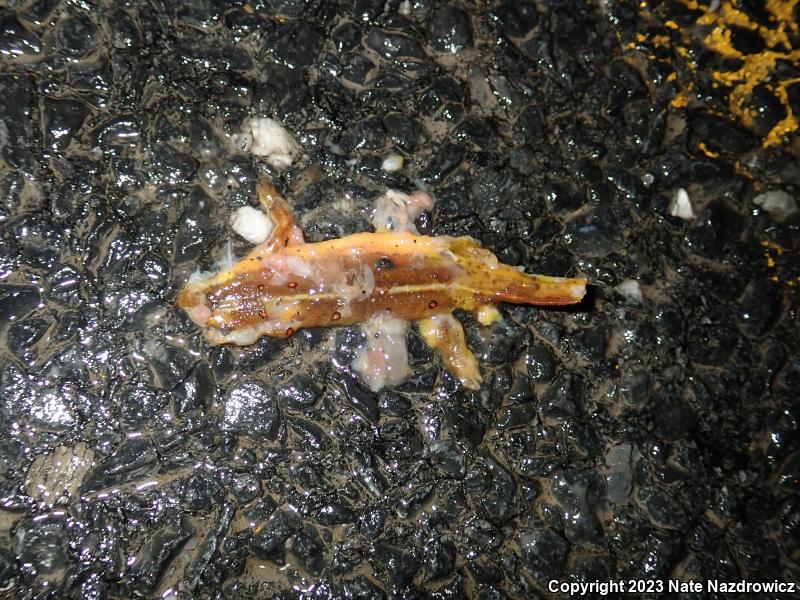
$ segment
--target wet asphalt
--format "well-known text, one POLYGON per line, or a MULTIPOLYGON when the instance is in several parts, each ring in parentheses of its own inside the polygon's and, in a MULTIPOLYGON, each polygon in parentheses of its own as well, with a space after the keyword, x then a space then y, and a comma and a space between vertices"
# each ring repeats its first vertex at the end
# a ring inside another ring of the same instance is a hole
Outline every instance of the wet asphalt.
MULTIPOLYGON (((800 109, 800 83, 770 89, 799 75, 789 59, 775 61, 772 83, 759 82, 749 100, 759 118, 745 123, 713 75, 741 64, 702 46, 702 13, 681 3, 586 3, 273 0, 242 5, 216 1, 102 3, 37 0, 0 6, 0 587, 9 598, 551 598, 550 582, 653 580, 800 581, 800 491, 798 269, 798 143, 791 127, 773 144, 770 132, 800 109), (260 173, 276 181, 312 242, 369 229, 373 200, 388 188, 433 192, 438 204, 416 222, 423 234, 473 235, 505 262, 542 274, 588 277, 592 297, 570 310, 503 306, 503 322, 484 329, 469 314, 458 314, 485 376, 480 391, 462 390, 412 328, 408 344, 413 376, 399 387, 371 393, 349 367, 362 340, 357 327, 301 331, 288 340, 264 339, 249 348, 212 347, 174 303, 176 292, 196 268, 209 269, 229 247, 239 257, 249 248, 227 225, 234 209, 255 202, 255 184, 260 173), (276 118, 293 134, 303 152, 289 169, 275 170, 229 141, 253 115, 276 118), (395 153, 404 157, 402 170, 385 172, 382 160, 395 153)), ((766 31, 787 31, 786 53, 799 46, 796 29, 747 1, 743 10, 766 31)), ((741 53, 766 53, 758 35, 735 30, 741 53)), ((681 598, 733 597, 687 591, 681 598)))

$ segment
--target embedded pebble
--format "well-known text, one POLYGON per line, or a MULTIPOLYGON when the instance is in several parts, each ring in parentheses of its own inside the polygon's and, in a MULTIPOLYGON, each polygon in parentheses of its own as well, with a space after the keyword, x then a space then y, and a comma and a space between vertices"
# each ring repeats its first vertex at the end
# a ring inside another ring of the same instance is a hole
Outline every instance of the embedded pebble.
POLYGON ((0 54, 13 57, 29 54, 38 54, 42 48, 39 39, 34 34, 27 30, 17 18, 12 13, 8 13, 0 17, 0 54))
POLYGON ((523 562, 523 568, 540 583, 545 583, 552 580, 558 580, 564 571, 567 552, 569 545, 566 540, 550 529, 524 529, 517 535, 516 539, 521 551, 523 562))
POLYGON ((420 140, 424 134, 424 130, 420 122, 410 115, 399 113, 389 113, 383 119, 382 125, 389 139, 401 149, 407 152, 414 152, 417 148, 420 140))
POLYGON ((60 48, 70 54, 79 56, 87 53, 92 50, 96 43, 97 30, 94 24, 85 15, 77 15, 65 19, 59 22, 57 31, 57 35, 60 48))
POLYGON ((67 548, 67 531, 66 520, 61 512, 61 518, 55 513, 41 515, 38 519, 33 520, 25 519, 15 528, 14 545, 14 554, 38 575, 45 577, 54 573, 65 564, 67 548))
POLYGON ((384 171, 391 172, 395 172, 400 170, 403 166, 403 156, 396 154, 392 154, 383 159, 381 167, 384 171))
POLYGON ((550 385, 542 396, 540 404, 540 410, 544 416, 556 419, 562 419, 574 416, 582 409, 584 397, 584 384, 578 377, 568 372, 561 372, 550 385))
POLYGON ((442 52, 456 53, 472 45, 472 36, 468 17, 466 13, 459 9, 451 7, 445 7, 438 10, 430 23, 428 30, 432 48, 442 52))
POLYGON ((369 33, 367 37, 367 45, 382 57, 386 59, 397 59, 402 58, 421 59, 425 57, 423 50, 416 41, 402 35, 391 33, 374 27, 369 33))
POLYGON ((130 571, 130 577, 145 589, 152 589, 157 583, 161 576, 164 566, 170 562, 172 556, 193 534, 194 530, 187 518, 179 517, 173 519, 148 538, 132 561, 133 566, 130 571))
POLYGON ((206 473, 202 471, 198 471, 189 477, 182 487, 182 499, 186 504, 190 508, 194 511, 208 511, 213 506, 221 502, 224 494, 223 488, 213 475, 206 473))
POLYGON ((690 198, 687 192, 684 188, 680 188, 673 194, 668 207, 668 211, 670 215, 685 220, 692 220, 695 216, 690 198))
POLYGON ((441 472, 450 476, 459 478, 464 476, 466 471, 466 458, 464 452, 455 442, 447 440, 441 440, 432 444, 430 449, 431 461, 441 472))
POLYGON ((173 406, 177 414, 182 415, 192 411, 203 411, 209 406, 215 395, 215 376, 208 364, 201 362, 194 366, 187 376, 173 391, 174 395, 173 406))
POLYGON ((752 148, 754 141, 753 137, 740 125, 721 116, 701 113, 690 122, 690 127, 699 140, 704 141, 712 151, 721 152, 727 152, 734 154, 745 152, 752 148))
POLYGON ((709 206, 700 213, 693 227, 685 237, 691 249, 696 253, 709 258, 721 258, 727 245, 737 237, 742 225, 741 217, 733 210, 720 201, 709 206))
POLYGON ((611 448, 606 452, 605 459, 608 470, 606 477, 606 486, 608 498, 613 502, 618 504, 624 502, 630 493, 632 485, 632 448, 631 444, 619 444, 611 448))
POLYGON ((430 581, 444 578, 451 573, 455 565, 456 549, 453 543, 445 537, 439 537, 425 544, 425 550, 422 560, 422 565, 426 571, 426 580, 430 581))
POLYGON ((311 377, 306 375, 298 374, 293 376, 287 381, 282 383, 279 387, 277 393, 277 397, 283 407, 297 410, 303 410, 309 408, 319 399, 321 392, 318 383, 311 377))
POLYGON ((649 486, 638 491, 636 497, 637 502, 643 507, 653 524, 659 528, 681 530, 686 526, 687 516, 683 508, 676 499, 657 487, 653 486, 649 486))
POLYGON ((299 530, 302 522, 301 517, 294 509, 289 508, 276 511, 265 523, 258 525, 256 535, 252 538, 249 548, 252 553, 259 558, 272 559, 282 556, 286 542, 292 534, 299 530))
POLYGON ((600 540, 601 528, 592 507, 596 505, 601 492, 601 479, 594 470, 564 470, 556 473, 552 479, 551 492, 558 502, 564 525, 564 532, 568 540, 572 542, 600 540))
POLYGON ((781 295, 776 289, 774 281, 766 281, 762 279, 756 279, 748 285, 740 301, 739 320, 745 332, 751 335, 760 336, 768 332, 774 323, 779 320, 782 307, 781 295))
POLYGON ((277 402, 274 392, 258 381, 250 380, 240 380, 230 391, 224 400, 220 426, 225 430, 259 439, 273 439, 278 435, 279 415, 277 402))
POLYGON ((9 350, 20 359, 24 361, 28 360, 32 361, 35 360, 36 353, 34 347, 37 343, 46 333, 50 325, 49 321, 39 318, 27 318, 10 324, 6 333, 6 342, 9 350))
POLYGON ((601 206, 589 210, 588 212, 568 222, 565 231, 565 239, 572 250, 580 255, 594 257, 602 257, 616 251, 619 247, 621 241, 620 237, 621 231, 611 211, 601 206))
POLYGON ((156 451, 151 441, 143 437, 132 437, 122 443, 104 460, 91 469, 81 487, 81 492, 93 492, 137 481, 140 477, 148 480, 152 472, 152 467, 157 459, 156 451))
POLYGON ((419 565, 419 561, 412 552, 386 543, 380 543, 372 545, 370 553, 370 561, 374 566, 377 571, 381 571, 386 573, 390 582, 397 586, 407 585, 414 576, 418 569, 419 565))
POLYGON ((643 298, 641 287, 638 281, 629 279, 621 282, 616 288, 617 291, 630 302, 636 304, 642 304, 643 298))
POLYGON ((324 545, 318 533, 314 527, 308 525, 290 537, 287 541, 286 548, 294 555, 305 570, 313 575, 319 575, 324 566, 324 545))
POLYGON ((19 320, 40 306, 41 298, 39 290, 33 286, 22 286, 7 284, 0 284, 0 322, 7 323, 19 320))
POLYGON ((753 198, 753 203, 759 206, 770 214, 788 216, 798 211, 796 198, 783 190, 771 190, 758 195, 753 198))
POLYGON ((38 456, 28 470, 26 480, 26 491, 33 498, 50 505, 69 502, 75 498, 89 469, 94 466, 94 452, 85 443, 80 442, 72 446, 59 446, 49 453, 38 456))
POLYGON ((270 46, 271 52, 278 62, 283 64, 292 69, 298 69, 311 65, 317 58, 325 40, 322 34, 307 22, 299 20, 295 22, 290 21, 283 27, 279 29, 278 34, 270 46))

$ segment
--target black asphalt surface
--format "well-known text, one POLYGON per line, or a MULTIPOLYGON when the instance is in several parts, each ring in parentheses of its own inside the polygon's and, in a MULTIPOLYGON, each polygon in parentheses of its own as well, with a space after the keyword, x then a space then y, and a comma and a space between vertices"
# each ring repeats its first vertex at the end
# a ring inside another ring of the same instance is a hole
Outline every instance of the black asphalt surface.
MULTIPOLYGON (((683 53, 636 47, 638 31, 689 27, 695 17, 680 3, 658 3, 657 24, 629 2, 480 2, 272 0, 241 4, 210 0, 109 2, 34 0, 0 6, 0 556, 0 586, 8 598, 555 598, 551 582, 667 581, 800 582, 800 486, 798 286, 798 144, 793 132, 765 147, 766 132, 800 102, 790 86, 787 109, 766 91, 753 101, 761 120, 753 128, 726 111, 700 43, 683 53), (438 204, 417 221, 422 233, 474 236, 506 262, 540 274, 588 277, 592 296, 576 310, 502 306, 503 322, 484 329, 468 314, 459 314, 485 376, 480 392, 461 389, 412 329, 409 346, 414 375, 404 385, 372 394, 349 367, 361 339, 358 328, 300 331, 288 340, 265 339, 246 349, 210 346, 173 300, 192 271, 210 268, 229 245, 238 257, 248 249, 227 224, 236 207, 253 204, 259 173, 274 179, 314 242, 369 229, 372 201, 387 189, 431 191, 438 204), (229 139, 253 116, 279 119, 302 147, 301 156, 283 172, 234 147, 229 139), (390 153, 404 156, 403 169, 389 173, 380 166, 390 153), (681 189, 689 199, 691 216, 673 216, 681 189), (696 96, 688 105, 675 100, 690 79, 696 96)), ((774 78, 798 77, 797 65, 784 60, 774 78)), ((703 590, 681 598, 736 597, 703 590)), ((663 597, 652 587, 626 597, 663 597)))

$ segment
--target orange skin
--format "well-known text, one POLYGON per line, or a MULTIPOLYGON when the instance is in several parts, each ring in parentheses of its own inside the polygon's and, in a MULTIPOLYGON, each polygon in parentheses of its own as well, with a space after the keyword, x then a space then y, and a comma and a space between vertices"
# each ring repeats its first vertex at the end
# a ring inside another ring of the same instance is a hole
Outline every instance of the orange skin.
MULTIPOLYGON (((448 315, 456 308, 473 311, 501 302, 547 306, 578 304, 584 296, 587 280, 528 275, 513 267, 498 262, 497 258, 471 238, 432 237, 403 232, 360 233, 324 242, 304 243, 287 206, 270 184, 262 181, 259 187, 260 199, 268 209, 275 224, 271 237, 226 271, 206 279, 188 283, 178 296, 178 304, 204 329, 209 340, 216 343, 250 344, 261 336, 288 337, 301 328, 356 324, 385 311, 409 321, 425 320, 438 315, 448 315)), ((446 366, 462 362, 444 355, 464 351, 463 331, 457 321, 442 319, 421 326, 425 339, 442 353, 446 366)), ((474 387, 480 376, 475 362, 469 382, 474 387)))

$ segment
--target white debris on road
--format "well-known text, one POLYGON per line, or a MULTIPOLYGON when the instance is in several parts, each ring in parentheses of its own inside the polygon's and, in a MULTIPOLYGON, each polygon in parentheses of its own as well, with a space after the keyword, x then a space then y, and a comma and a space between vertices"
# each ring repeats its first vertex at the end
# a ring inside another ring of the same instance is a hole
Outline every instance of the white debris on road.
POLYGON ((782 190, 771 190, 756 196, 753 200, 754 204, 761 207, 765 211, 769 213, 779 213, 785 215, 792 214, 798 210, 796 199, 788 193, 782 190))
POLYGON ((643 297, 640 285, 638 281, 630 279, 627 279, 619 284, 616 289, 623 297, 632 302, 638 304, 642 304, 643 297))
POLYGON ((230 222, 232 229, 239 235, 251 243, 256 245, 264 243, 268 238, 273 228, 273 224, 266 214, 256 208, 249 206, 244 206, 237 209, 231 217, 230 222))
POLYGON ((291 134, 278 121, 271 118, 254 117, 245 122, 242 129, 243 133, 232 137, 233 143, 241 151, 248 151, 257 156, 266 157, 267 163, 279 169, 287 168, 291 165, 294 159, 300 151, 300 147, 291 134))
POLYGON ((691 201, 687 191, 683 188, 679 188, 674 194, 669 205, 668 210, 670 215, 686 220, 690 220, 695 217, 691 201))
POLYGON ((402 156, 397 154, 391 154, 384 159, 382 163, 382 169, 387 172, 395 172, 403 168, 404 160, 402 156))

